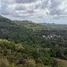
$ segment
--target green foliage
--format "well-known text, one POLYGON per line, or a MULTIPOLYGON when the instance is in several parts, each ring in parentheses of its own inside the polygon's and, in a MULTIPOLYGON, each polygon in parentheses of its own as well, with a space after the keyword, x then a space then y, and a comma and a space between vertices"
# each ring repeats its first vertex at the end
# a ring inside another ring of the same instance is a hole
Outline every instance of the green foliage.
POLYGON ((44 65, 50 65, 52 61, 51 61, 51 58, 48 53, 41 49, 38 49, 38 48, 33 48, 32 46, 31 48, 27 48, 22 46, 21 44, 15 44, 15 42, 10 42, 10 41, 4 39, 4 40, 0 39, 0 54, 2 56, 0 62, 2 62, 0 66, 3 67, 4 65, 8 67, 10 66, 10 67, 17 67, 18 66, 18 67, 24 66, 24 67, 31 67, 32 66, 32 67, 36 67, 40 63, 43 67, 44 65), (2 57, 5 57, 5 58, 2 58, 2 57), (4 59, 6 60, 4 61, 4 59), (36 56, 35 56, 36 55, 36 56), (39 58, 40 58, 40 59, 39 58), (6 62, 6 63, 5 63, 6 62), (3 65, 2 65, 3 64, 3 65), (1 65, 2 65, 2 66, 1 65), (8 66, 7 66, 8 65, 8 66))
POLYGON ((1 16, 0 17, 0 39, 1 37, 0 42, 0 66, 3 67, 66 67, 60 64, 56 64, 58 63, 58 59, 56 62, 56 58, 64 59, 67 60, 67 27, 65 26, 48 26, 50 27, 46 26, 43 26, 39 24, 31 23, 31 21, 22 21, 24 22, 20 21, 21 22, 17 21, 13 21, 13 22, 10 20, 1 16))
POLYGON ((36 31, 40 31, 46 29, 46 25, 45 27, 39 24, 34 23, 29 21, 15 21, 13 22, 20 26, 24 26, 26 28, 30 30, 36 31))

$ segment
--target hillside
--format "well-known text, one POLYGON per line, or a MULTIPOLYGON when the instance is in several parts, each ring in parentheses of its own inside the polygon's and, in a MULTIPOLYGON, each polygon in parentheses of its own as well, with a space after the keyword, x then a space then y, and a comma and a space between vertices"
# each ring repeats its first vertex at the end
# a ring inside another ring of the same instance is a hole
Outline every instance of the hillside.
POLYGON ((11 20, 2 16, 0 16, 0 22, 11 22, 11 20))
POLYGON ((39 24, 34 23, 30 21, 15 21, 13 22, 20 26, 24 26, 25 28, 30 29, 34 31, 39 31, 44 30, 48 27, 46 25, 45 27, 39 24))
POLYGON ((67 25, 57 24, 52 24, 44 23, 40 23, 36 24, 38 23, 34 23, 31 21, 12 21, 18 25, 23 26, 28 29, 30 29, 34 31, 49 30, 67 30, 67 25))
MULTIPOLYGON (((13 40, 16 42, 22 42, 30 44, 34 43, 35 44, 41 45, 41 43, 43 47, 44 44, 47 46, 47 43, 45 44, 45 40, 47 42, 46 39, 50 39, 53 40, 55 38, 56 39, 60 37, 61 37, 61 41, 63 37, 64 38, 67 39, 67 35, 66 37, 67 33, 67 27, 63 28, 65 27, 61 26, 56 27, 58 26, 54 27, 56 26, 51 26, 51 27, 38 24, 33 23, 29 21, 12 21, 10 20, 9 22, 9 19, 3 17, 0 18, 3 19, 1 18, 5 19, 6 19, 6 20, 2 22, 1 20, 0 22, 0 35, 1 33, 0 38, 4 39, 13 40), (51 37, 52 35, 52 39, 51 37)), ((51 46, 50 44, 49 46, 51 46)))
POLYGON ((67 60, 67 27, 61 26, 52 26, 36 24, 29 21, 11 21, 11 20, 1 16, 0 19, 1 19, 0 22, 0 66, 3 67, 32 67, 30 66, 35 67, 66 67, 62 65, 64 64, 59 64, 58 66, 58 63, 55 63, 59 61, 54 59, 54 58, 58 58, 62 60, 62 59, 67 60))
MULTIPOLYGON (((41 59, 41 61, 38 59, 37 56, 35 55, 35 52, 38 56, 37 49, 36 48, 28 48, 28 47, 27 48, 22 46, 21 44, 16 44, 16 43, 14 43, 13 41, 9 41, 4 39, 4 40, 3 39, 0 39, 0 67, 31 67, 32 66, 32 67, 51 67, 49 64, 51 64, 52 61, 50 56, 46 57, 46 55, 48 55, 48 54, 45 55, 45 54, 43 53, 44 54, 44 59, 41 59), (45 63, 42 63, 43 60, 45 63), (43 64, 47 64, 47 66, 43 64), (46 58, 48 58, 46 59, 46 58), (46 58, 45 57, 46 57, 46 58), (47 59, 48 59, 48 60, 47 59), (50 60, 49 59, 50 59, 50 60), (51 61, 50 60, 51 60, 51 61)), ((47 53, 44 51, 45 53, 47 53)), ((41 51, 40 53, 42 53, 41 51)), ((41 58, 43 57, 41 56, 41 58)))
POLYGON ((45 49, 47 48, 43 49, 31 47, 31 49, 29 45, 27 47, 23 45, 19 44, 14 43, 16 42, 6 40, 4 39, 0 39, 0 67, 32 67, 30 66, 35 67, 55 67, 53 66, 60 67, 67 67, 67 60, 57 59, 58 58, 53 59, 50 55, 49 51, 48 53, 49 50, 45 49))
POLYGON ((20 27, 20 26, 14 23, 12 23, 12 21, 8 19, 1 16, 0 19, 0 38, 11 40, 14 40, 18 42, 19 41, 25 41, 29 40, 29 38, 28 34, 29 30, 28 30, 24 27, 20 27))

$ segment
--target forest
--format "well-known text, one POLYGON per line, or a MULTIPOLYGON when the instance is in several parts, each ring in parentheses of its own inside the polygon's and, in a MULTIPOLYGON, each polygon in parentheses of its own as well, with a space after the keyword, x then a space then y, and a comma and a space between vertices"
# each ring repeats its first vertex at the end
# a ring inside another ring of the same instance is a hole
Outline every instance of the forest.
POLYGON ((2 16, 0 16, 0 67, 67 67, 67 25, 46 25, 33 23, 32 21, 26 21, 28 20, 22 21, 12 21, 9 19, 2 16))

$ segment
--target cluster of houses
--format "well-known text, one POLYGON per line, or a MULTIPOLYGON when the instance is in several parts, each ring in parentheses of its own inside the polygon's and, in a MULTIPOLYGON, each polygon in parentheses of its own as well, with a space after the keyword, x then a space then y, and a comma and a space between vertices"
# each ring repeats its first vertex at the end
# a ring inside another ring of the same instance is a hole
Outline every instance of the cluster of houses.
POLYGON ((61 36, 62 35, 51 34, 50 35, 46 35, 48 36, 44 35, 42 37, 46 39, 51 39, 60 38, 61 36))

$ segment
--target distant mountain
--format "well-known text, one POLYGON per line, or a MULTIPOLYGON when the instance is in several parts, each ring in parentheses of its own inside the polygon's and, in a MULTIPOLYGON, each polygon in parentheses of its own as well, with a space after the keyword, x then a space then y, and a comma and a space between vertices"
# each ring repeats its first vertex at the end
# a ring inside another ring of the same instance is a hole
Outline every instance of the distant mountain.
POLYGON ((35 31, 48 30, 67 30, 67 25, 60 24, 50 23, 34 23, 30 21, 12 21, 15 23, 20 26, 23 26, 28 29, 35 31))
POLYGON ((45 23, 38 23, 42 25, 53 26, 66 26, 67 24, 61 24, 49 23, 43 22, 45 23))

